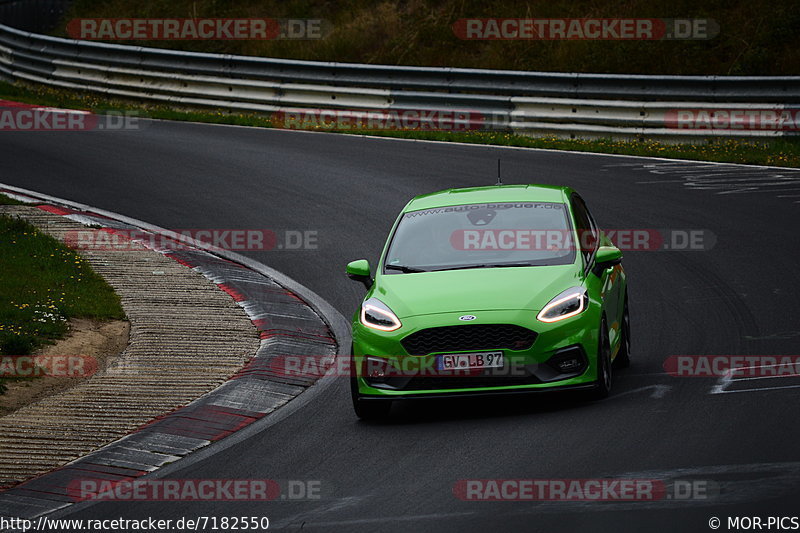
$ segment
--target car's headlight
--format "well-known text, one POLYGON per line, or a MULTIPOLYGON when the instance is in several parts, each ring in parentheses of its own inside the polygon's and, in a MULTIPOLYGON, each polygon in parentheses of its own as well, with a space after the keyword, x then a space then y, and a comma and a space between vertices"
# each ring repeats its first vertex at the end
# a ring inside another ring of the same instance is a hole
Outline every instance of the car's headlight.
POLYGON ((390 308, 376 298, 370 298, 362 303, 360 320, 363 325, 373 329, 389 332, 399 329, 402 325, 400 321, 390 308))
POLYGON ((581 287, 573 287, 561 293, 552 299, 537 315, 537 319, 543 322, 548 323, 555 322, 575 316, 583 312, 588 307, 588 294, 585 288, 581 287))

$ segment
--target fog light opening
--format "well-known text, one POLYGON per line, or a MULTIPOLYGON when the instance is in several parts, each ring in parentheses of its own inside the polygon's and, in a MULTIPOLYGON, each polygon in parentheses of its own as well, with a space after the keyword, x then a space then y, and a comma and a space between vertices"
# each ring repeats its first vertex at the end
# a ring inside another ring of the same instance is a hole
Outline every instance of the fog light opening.
POLYGON ((584 351, 578 346, 572 346, 561 350, 548 360, 549 366, 561 374, 577 374, 585 370, 587 366, 587 360, 584 351))
POLYGON ((377 382, 382 381, 389 377, 389 365, 387 360, 378 357, 366 356, 363 361, 362 376, 371 381, 375 381, 377 382))
POLYGON ((582 365, 582 361, 578 358, 573 357, 560 360, 556 364, 557 368, 563 373, 570 373, 579 369, 582 365))

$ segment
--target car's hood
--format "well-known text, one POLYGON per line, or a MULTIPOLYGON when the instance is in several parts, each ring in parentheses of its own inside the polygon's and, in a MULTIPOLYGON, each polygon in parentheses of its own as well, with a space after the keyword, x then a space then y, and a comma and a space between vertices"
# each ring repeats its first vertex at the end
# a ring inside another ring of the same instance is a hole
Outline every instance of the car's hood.
POLYGON ((473 269, 420 273, 381 275, 372 297, 377 297, 391 308, 399 318, 438 313, 522 309, 539 310, 560 292, 580 282, 574 265, 569 265, 473 269))

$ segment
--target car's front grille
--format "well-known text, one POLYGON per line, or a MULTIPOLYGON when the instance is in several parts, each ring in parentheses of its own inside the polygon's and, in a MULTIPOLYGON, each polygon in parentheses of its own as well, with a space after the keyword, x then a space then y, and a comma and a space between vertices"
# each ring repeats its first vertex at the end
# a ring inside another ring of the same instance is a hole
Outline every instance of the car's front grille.
POLYGON ((526 328, 512 324, 477 324, 473 325, 459 325, 430 328, 421 330, 405 337, 401 342, 405 350, 411 355, 427 355, 433 353, 503 349, 516 350, 524 350, 531 347, 536 338, 536 333, 526 328))

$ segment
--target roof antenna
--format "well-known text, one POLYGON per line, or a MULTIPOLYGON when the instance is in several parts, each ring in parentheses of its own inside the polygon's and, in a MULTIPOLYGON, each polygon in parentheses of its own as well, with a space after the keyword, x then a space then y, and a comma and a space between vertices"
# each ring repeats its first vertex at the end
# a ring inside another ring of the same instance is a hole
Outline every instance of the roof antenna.
POLYGON ((500 160, 498 157, 497 162, 497 181, 496 186, 501 186, 503 185, 501 177, 500 160))

